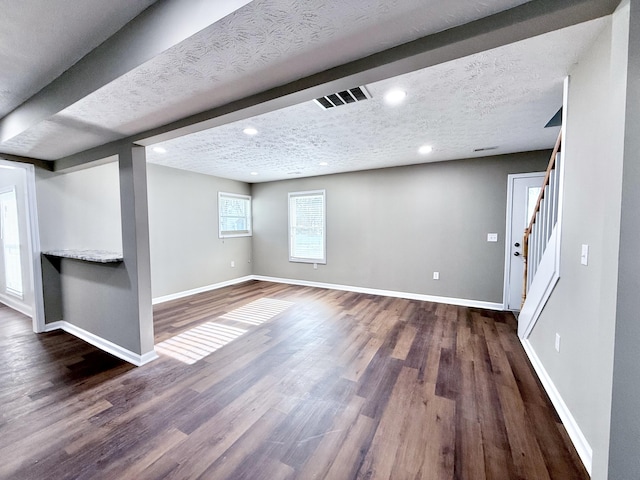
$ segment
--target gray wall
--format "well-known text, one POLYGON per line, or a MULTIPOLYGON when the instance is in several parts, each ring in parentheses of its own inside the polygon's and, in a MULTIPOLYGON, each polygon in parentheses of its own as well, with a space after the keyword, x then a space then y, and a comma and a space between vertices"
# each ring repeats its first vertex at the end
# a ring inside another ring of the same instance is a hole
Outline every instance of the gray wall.
MULTIPOLYGON (((36 182, 42 249, 95 249, 122 252, 121 202, 118 161, 69 173, 52 173, 37 169, 36 182)), ((46 323, 63 320, 136 353, 146 353, 141 351, 139 325, 137 315, 131 315, 131 294, 139 287, 131 282, 132 275, 125 262, 114 264, 103 264, 50 257, 42 257, 46 323)))
POLYGON ((55 249, 96 249, 122 252, 122 238, 118 162, 114 162, 73 172, 60 174, 37 169, 36 183, 41 237, 41 246, 44 251, 55 249))
POLYGON ((27 178, 25 169, 21 168, 16 168, 8 169, 4 168, 0 170, 0 191, 10 187, 15 187, 18 211, 19 223, 19 232, 21 248, 21 254, 23 289, 23 299, 6 293, 6 285, 4 265, 4 251, 0 247, 0 301, 27 314, 32 314, 34 297, 32 276, 33 274, 31 260, 30 246, 28 225, 29 217, 27 209, 27 178))
POLYGON ((615 15, 613 29, 610 24, 571 72, 568 100, 565 149, 565 181, 561 246, 560 279, 529 339, 536 352, 593 450, 593 479, 607 479, 607 468, 614 338, 616 288, 622 172, 622 146, 623 142, 626 39, 627 22, 624 10, 615 15), (589 244, 589 263, 586 267, 580 264, 581 244, 589 244), (554 350, 555 333, 561 334, 561 348, 559 353, 554 350))
POLYGON ((545 170, 551 152, 543 151, 450 162, 444 162, 292 180, 253 185, 254 225, 253 253, 255 274, 285 278, 501 303, 503 295, 505 215, 506 216, 507 174, 545 170), (287 211, 287 192, 326 189, 327 215, 327 263, 314 270, 312 264, 288 262, 287 211), (499 233, 499 242, 490 244, 486 241, 487 233, 499 233), (440 271, 440 280, 432 280, 433 271, 440 271))
POLYGON ((156 165, 147 164, 152 288, 153 298, 185 291, 252 274, 251 255, 251 237, 218 239, 218 191, 248 195, 251 189, 248 184, 156 165), (236 267, 230 267, 233 260, 236 267))

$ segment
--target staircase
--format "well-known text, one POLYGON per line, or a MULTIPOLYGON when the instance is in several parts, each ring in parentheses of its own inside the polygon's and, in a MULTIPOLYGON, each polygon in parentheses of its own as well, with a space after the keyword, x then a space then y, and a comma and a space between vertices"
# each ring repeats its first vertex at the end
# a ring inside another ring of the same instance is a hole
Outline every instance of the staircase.
POLYGON ((562 153, 561 149, 562 137, 561 132, 557 140, 547 168, 543 184, 532 215, 523 237, 523 254, 525 263, 523 283, 523 300, 520 314, 518 320, 518 333, 521 338, 527 338, 559 278, 560 238, 560 232, 562 177, 562 153))

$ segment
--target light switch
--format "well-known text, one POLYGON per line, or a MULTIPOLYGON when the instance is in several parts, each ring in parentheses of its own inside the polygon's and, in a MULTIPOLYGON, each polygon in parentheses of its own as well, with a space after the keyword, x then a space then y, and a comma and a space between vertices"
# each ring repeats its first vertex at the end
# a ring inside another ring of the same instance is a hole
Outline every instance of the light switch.
POLYGON ((589 246, 585 244, 582 244, 581 255, 581 264, 586 266, 588 264, 589 246))
POLYGON ((498 240, 498 234, 496 233, 488 233, 487 236, 487 242, 497 242, 498 240))

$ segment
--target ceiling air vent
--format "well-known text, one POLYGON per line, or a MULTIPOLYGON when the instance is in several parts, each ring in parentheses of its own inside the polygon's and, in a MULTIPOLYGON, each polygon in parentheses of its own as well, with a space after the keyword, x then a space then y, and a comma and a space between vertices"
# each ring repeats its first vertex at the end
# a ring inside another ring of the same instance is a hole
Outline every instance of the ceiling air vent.
POLYGON ((365 100, 371 98, 371 96, 364 86, 358 87, 321 97, 314 100, 321 108, 325 110, 340 106, 365 100))

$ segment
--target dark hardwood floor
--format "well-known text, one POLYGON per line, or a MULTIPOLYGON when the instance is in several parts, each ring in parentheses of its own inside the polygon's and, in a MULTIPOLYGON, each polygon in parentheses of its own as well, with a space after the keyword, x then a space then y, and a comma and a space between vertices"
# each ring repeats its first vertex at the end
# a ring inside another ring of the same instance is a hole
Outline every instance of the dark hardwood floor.
POLYGON ((517 338, 512 314, 393 298, 259 282, 250 282, 156 306, 154 316, 161 359, 136 369, 63 332, 33 335, 28 318, 0 305, 0 478, 5 479, 354 479, 545 479, 576 480, 589 478, 532 369, 517 338))

